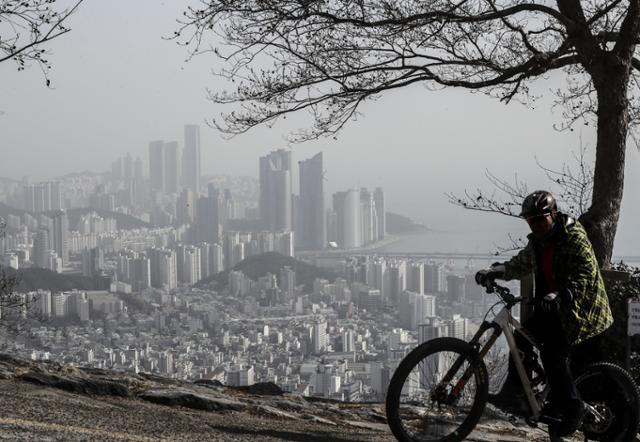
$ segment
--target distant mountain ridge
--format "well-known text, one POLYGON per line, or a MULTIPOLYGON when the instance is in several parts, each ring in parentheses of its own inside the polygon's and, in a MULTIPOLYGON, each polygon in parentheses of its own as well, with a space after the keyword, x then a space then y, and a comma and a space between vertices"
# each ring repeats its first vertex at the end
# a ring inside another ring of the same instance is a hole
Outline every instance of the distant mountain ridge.
POLYGON ((26 292, 35 291, 39 289, 57 292, 69 291, 74 289, 83 290, 93 290, 97 288, 94 281, 90 278, 77 274, 59 274, 50 270, 41 268, 27 268, 16 270, 12 268, 4 267, 0 266, 0 270, 10 277, 17 276, 18 284, 16 288, 17 292, 26 292))
POLYGON ((430 230, 425 225, 416 223, 409 218, 392 212, 386 212, 386 227, 387 233, 394 235, 425 233, 430 230))

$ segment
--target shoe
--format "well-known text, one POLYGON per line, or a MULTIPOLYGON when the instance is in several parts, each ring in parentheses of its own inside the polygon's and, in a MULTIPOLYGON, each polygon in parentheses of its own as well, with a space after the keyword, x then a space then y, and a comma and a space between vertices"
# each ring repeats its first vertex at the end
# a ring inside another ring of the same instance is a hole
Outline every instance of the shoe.
POLYGON ((566 409, 564 413, 561 414, 562 418, 561 423, 549 425, 550 434, 557 437, 562 437, 571 435, 580 428, 586 413, 586 407, 584 402, 580 400, 577 400, 566 409))

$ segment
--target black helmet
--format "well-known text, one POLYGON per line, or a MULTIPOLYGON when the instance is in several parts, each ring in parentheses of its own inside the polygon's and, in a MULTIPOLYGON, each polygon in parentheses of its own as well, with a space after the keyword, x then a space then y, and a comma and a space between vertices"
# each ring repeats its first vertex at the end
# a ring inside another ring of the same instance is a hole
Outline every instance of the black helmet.
POLYGON ((556 200, 550 192, 542 190, 538 190, 528 195, 524 200, 522 204, 522 210, 519 216, 525 218, 547 214, 557 210, 556 200))

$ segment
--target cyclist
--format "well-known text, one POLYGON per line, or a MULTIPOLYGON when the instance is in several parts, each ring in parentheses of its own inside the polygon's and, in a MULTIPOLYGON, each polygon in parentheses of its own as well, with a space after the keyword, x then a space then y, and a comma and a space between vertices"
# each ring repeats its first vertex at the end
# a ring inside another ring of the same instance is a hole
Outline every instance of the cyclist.
MULTIPOLYGON (((522 326, 536 338, 540 345, 540 355, 551 391, 549 405, 542 411, 543 415, 561 418, 562 423, 553 426, 552 431, 558 436, 565 436, 577 431, 585 414, 585 405, 580 399, 569 366, 569 354, 578 347, 593 347, 593 343, 613 323, 613 319, 604 285, 591 244, 582 225, 565 214, 558 211, 555 199, 551 193, 542 190, 531 193, 524 199, 520 216, 527 221, 531 230, 527 246, 509 261, 494 264, 488 269, 479 271, 476 275, 476 281, 483 285, 489 280, 497 279, 512 280, 534 274, 535 290, 532 302, 533 314, 522 326)), ((503 409, 511 411, 522 407, 524 400, 521 384, 513 363, 510 359, 508 376, 500 392, 489 397, 489 402, 503 409)), ((533 351, 527 341, 516 335, 516 341, 520 350, 526 353, 533 351)))

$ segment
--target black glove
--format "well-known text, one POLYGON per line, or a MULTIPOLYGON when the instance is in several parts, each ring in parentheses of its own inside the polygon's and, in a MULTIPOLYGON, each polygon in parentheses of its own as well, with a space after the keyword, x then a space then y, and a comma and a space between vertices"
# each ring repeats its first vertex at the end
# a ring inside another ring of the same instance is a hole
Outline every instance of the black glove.
POLYGON ((555 313, 559 312, 562 299, 558 294, 554 292, 555 293, 550 293, 546 295, 540 300, 539 305, 542 312, 547 313, 555 313))
POLYGON ((476 283, 483 286, 487 284, 487 282, 495 280, 497 278, 501 278, 504 276, 505 270, 504 264, 499 263, 495 263, 488 269, 484 269, 477 272, 475 276, 476 283))

